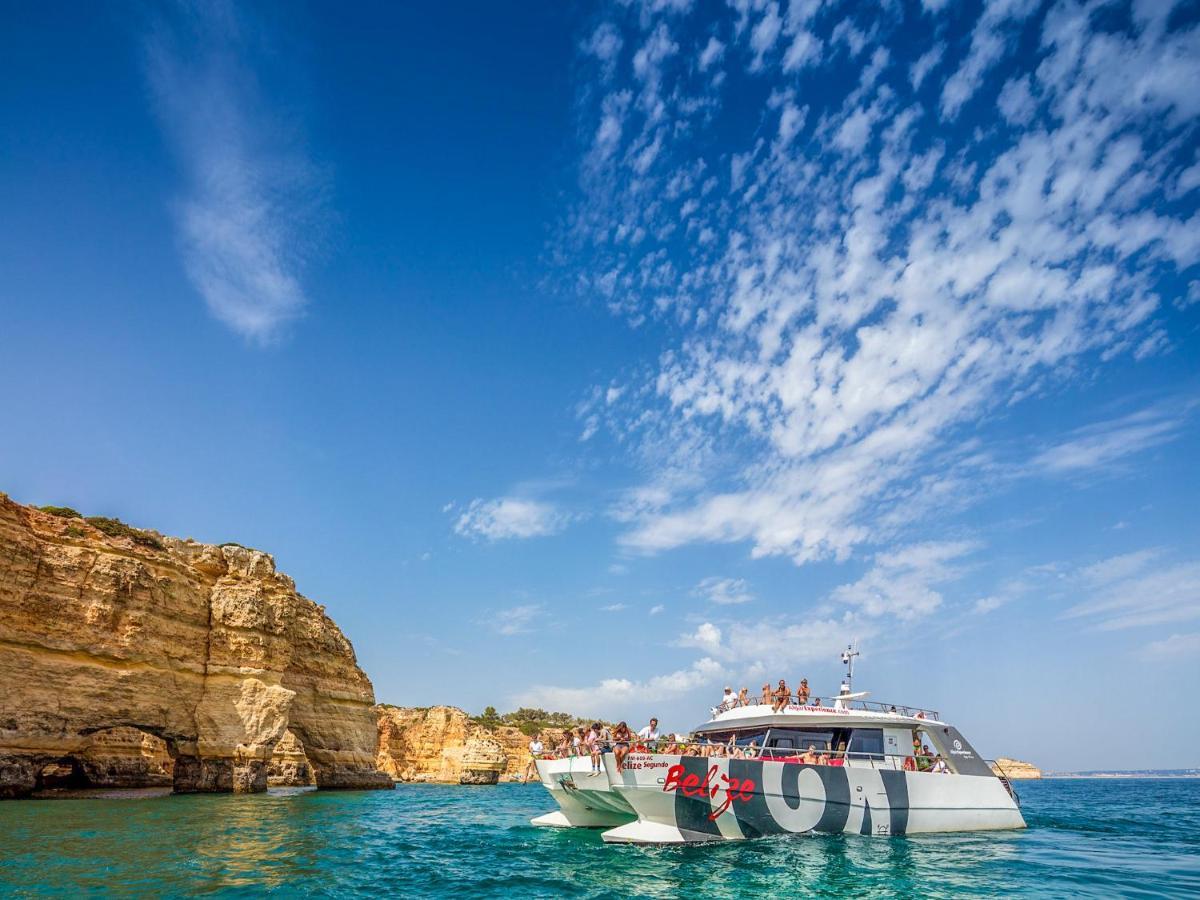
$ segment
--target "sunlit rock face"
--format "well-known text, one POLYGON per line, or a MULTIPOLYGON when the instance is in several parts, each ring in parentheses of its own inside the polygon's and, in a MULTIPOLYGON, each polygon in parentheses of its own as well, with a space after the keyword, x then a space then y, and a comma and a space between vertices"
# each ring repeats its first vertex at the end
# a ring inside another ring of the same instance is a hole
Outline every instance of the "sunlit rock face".
POLYGON ((1009 758, 1000 757, 995 760, 992 766, 993 771, 998 775, 1002 774, 1010 779, 1016 780, 1039 779, 1043 777, 1040 769, 1031 763, 1009 758))
POLYGON ((291 579, 276 570, 271 555, 235 545, 216 546, 44 512, 18 504, 0 493, 0 693, 0 797, 24 796, 36 788, 46 765, 84 763, 95 733, 117 727, 135 729, 163 740, 170 759, 172 784, 177 792, 265 791, 273 749, 289 729, 302 745, 316 785, 325 788, 391 787, 392 780, 375 769, 376 723, 372 685, 356 663, 353 648, 321 606, 298 594, 291 579))
POLYGON ((526 759, 529 738, 516 728, 504 726, 490 729, 471 721, 465 710, 448 706, 420 707, 398 707, 382 705, 377 707, 379 740, 377 766, 397 781, 436 782, 470 784, 494 784, 502 778, 519 775, 526 759))

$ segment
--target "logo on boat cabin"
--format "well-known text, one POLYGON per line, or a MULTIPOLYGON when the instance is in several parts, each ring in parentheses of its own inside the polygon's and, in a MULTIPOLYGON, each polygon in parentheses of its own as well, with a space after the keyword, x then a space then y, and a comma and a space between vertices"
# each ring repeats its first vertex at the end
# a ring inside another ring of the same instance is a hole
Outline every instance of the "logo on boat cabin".
POLYGON ((735 800, 743 803, 751 800, 756 786, 754 780, 749 778, 741 779, 720 773, 718 782, 719 766, 712 765, 703 779, 695 773, 685 773, 685 768, 682 764, 670 765, 663 787, 664 793, 677 791, 687 797, 715 799, 720 792, 725 791, 719 805, 708 814, 709 821, 714 821, 730 807, 735 800))
POLYGON ((953 746, 956 751, 962 751, 962 741, 956 738, 953 742, 953 746))
POLYGON ((625 757, 623 764, 623 769, 637 770, 667 768, 669 763, 661 759, 656 759, 654 755, 647 753, 631 753, 625 757))

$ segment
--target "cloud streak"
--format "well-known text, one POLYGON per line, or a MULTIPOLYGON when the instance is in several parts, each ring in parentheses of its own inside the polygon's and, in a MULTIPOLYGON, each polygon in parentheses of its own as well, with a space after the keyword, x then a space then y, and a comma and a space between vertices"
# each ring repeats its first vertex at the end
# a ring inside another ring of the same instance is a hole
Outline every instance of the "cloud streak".
POLYGON ((308 302, 301 278, 322 225, 323 181, 298 140, 295 122, 285 122, 262 92, 256 67, 256 28, 226 3, 183 5, 158 20, 145 41, 146 70, 159 117, 184 177, 185 187, 174 205, 179 245, 186 274, 214 317, 239 334, 258 344, 277 339, 287 324, 299 318, 308 302))

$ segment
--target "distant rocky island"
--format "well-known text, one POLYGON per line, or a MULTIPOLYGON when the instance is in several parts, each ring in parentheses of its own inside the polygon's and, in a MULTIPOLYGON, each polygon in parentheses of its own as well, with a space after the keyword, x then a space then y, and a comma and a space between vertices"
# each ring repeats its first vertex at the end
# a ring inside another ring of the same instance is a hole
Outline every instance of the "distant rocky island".
MULTIPOLYGON (((454 706, 401 707, 377 703, 370 680, 358 666, 352 645, 321 606, 300 594, 269 554, 234 543, 215 545, 167 536, 105 517, 85 517, 69 507, 27 507, 0 493, 0 714, 0 798, 22 797, 70 788, 170 788, 177 792, 259 792, 271 785, 310 785, 320 788, 390 788, 397 782, 491 784, 524 776, 530 737, 542 730, 557 733, 584 723, 572 714, 527 709, 499 715, 491 706, 475 717, 454 706)), ((1008 778, 1039 778, 1042 774, 1033 764, 1005 758, 996 761, 1008 778)))
POLYGON ((1043 775, 1042 771, 1032 763, 1005 757, 999 757, 993 762, 991 767, 994 773, 1008 778, 1012 780, 1022 780, 1041 779, 1043 775))

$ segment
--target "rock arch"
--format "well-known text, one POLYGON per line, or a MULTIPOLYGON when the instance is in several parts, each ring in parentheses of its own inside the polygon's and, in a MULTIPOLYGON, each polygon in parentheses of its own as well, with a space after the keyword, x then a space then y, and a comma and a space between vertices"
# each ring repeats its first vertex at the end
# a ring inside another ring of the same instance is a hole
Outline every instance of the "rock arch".
POLYGON ((215 546, 143 532, 109 534, 75 518, 67 519, 17 504, 0 493, 0 685, 0 798, 29 794, 46 764, 82 753, 97 732, 119 727, 135 727, 165 741, 173 758, 173 786, 177 792, 265 791, 272 750, 290 727, 302 741, 318 786, 328 788, 392 787, 392 780, 374 769, 376 731, 371 684, 356 663, 353 648, 322 607, 297 593, 291 579, 277 571, 269 554, 234 545, 215 546))

